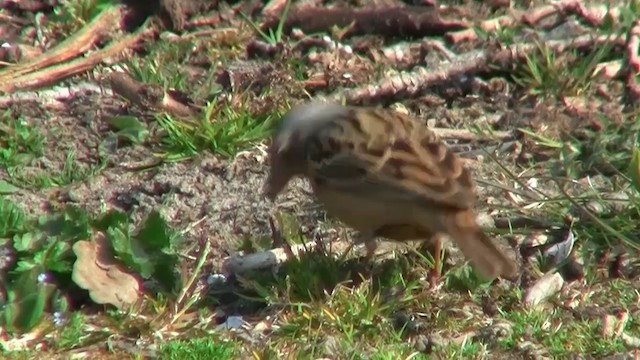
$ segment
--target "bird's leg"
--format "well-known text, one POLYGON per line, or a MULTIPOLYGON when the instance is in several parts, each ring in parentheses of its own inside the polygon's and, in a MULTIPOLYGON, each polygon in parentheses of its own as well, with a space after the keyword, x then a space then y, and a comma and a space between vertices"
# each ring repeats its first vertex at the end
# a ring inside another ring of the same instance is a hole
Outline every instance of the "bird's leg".
POLYGON ((378 245, 376 239, 373 237, 372 237, 364 242, 366 250, 367 250, 365 257, 369 260, 374 256, 378 245))
POLYGON ((432 269, 429 274, 429 282, 432 288, 436 286, 439 281, 441 275, 441 271, 442 263, 441 265, 442 249, 442 239, 440 234, 435 234, 428 240, 423 242, 422 246, 420 247, 422 251, 427 251, 431 250, 432 255, 434 259, 434 265, 432 269))
POLYGON ((362 232, 359 237, 357 241, 358 244, 364 244, 366 250, 365 259, 369 261, 372 259, 375 254, 375 250, 377 249, 377 243, 376 238, 373 233, 369 232, 362 232))

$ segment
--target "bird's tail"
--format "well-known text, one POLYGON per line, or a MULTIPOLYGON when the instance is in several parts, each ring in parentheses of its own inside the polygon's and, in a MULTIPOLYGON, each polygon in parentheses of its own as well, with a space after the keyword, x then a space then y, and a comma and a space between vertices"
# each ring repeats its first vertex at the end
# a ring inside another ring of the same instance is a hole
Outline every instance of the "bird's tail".
POLYGON ((517 267, 514 261, 510 258, 496 245, 492 239, 487 236, 477 224, 475 214, 471 209, 465 210, 447 214, 441 223, 445 225, 445 231, 451 238, 464 255, 471 263, 474 268, 480 275, 488 280, 493 279, 499 276, 504 278, 511 279, 516 275, 517 267))

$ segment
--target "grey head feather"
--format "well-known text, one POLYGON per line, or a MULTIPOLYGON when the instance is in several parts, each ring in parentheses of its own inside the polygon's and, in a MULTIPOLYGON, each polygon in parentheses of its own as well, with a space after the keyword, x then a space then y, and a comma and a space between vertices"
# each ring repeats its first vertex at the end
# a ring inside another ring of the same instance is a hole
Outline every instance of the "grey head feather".
POLYGON ((347 107, 333 103, 312 102, 299 105, 293 108, 285 115, 276 132, 275 140, 279 146, 278 151, 280 152, 289 147, 297 145, 291 143, 293 136, 299 144, 305 144, 307 138, 337 118, 345 115, 348 109, 347 107))

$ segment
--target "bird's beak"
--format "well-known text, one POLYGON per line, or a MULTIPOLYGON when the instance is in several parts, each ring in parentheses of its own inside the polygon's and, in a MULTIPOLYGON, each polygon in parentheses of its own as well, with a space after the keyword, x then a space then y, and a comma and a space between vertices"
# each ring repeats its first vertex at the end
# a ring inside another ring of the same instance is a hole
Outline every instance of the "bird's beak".
POLYGON ((290 167, 283 160, 281 156, 277 153, 271 155, 271 165, 268 176, 262 188, 263 195, 267 197, 270 201, 274 201, 278 194, 283 191, 286 186, 293 175, 290 167))

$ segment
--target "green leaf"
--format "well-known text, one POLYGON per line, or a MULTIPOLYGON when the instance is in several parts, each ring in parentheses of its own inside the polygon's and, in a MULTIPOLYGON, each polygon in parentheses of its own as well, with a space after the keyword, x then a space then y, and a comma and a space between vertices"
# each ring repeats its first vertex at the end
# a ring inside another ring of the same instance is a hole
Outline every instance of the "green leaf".
POLYGON ((74 206, 67 206, 61 214, 45 217, 41 217, 39 221, 43 230, 47 232, 49 236, 59 236, 66 241, 74 242, 80 240, 86 239, 90 236, 88 216, 85 211, 74 206))
POLYGON ((158 252, 164 250, 168 250, 171 244, 171 239, 167 225, 165 221, 157 211, 153 211, 148 215, 136 237, 136 238, 140 240, 142 247, 149 252, 158 252))
POLYGON ((131 143, 136 144, 140 144, 144 142, 149 134, 149 131, 146 129, 124 129, 116 133, 118 139, 123 139, 131 143))
POLYGON ((21 189, 5 181, 0 181, 0 194, 9 194, 14 193, 20 190, 21 189))
POLYGON ((47 270, 64 273, 70 273, 72 270, 74 258, 71 246, 68 241, 56 241, 49 245, 46 256, 44 260, 44 264, 47 270))
POLYGON ((57 289, 52 295, 51 306, 52 306, 51 311, 54 312, 60 312, 64 313, 69 311, 70 305, 69 301, 70 301, 69 297, 64 294, 61 290, 57 289))
POLYGON ((10 316, 13 327, 23 332, 29 331, 40 322, 44 313, 50 293, 53 291, 53 286, 38 282, 38 275, 42 273, 43 268, 38 266, 33 268, 29 271, 22 274, 11 286, 15 285, 16 289, 13 291, 11 312, 10 316))
POLYGON ((451 289, 459 291, 472 291, 479 287, 488 287, 492 282, 492 280, 487 280, 480 277, 468 263, 466 265, 448 272, 445 276, 445 285, 447 289, 451 289))
POLYGON ((12 236, 16 232, 21 232, 24 230, 25 218, 24 212, 18 207, 11 202, 5 200, 0 198, 0 237, 8 237, 12 236))
POLYGON ((112 228, 108 228, 105 232, 114 250, 117 255, 126 254, 132 254, 132 250, 129 236, 120 228, 114 227, 112 228))
POLYGON ((119 116, 113 118, 107 119, 107 122, 117 130, 134 129, 145 129, 145 127, 136 117, 132 116, 119 116))
POLYGON ((32 261, 23 259, 18 261, 14 270, 16 273, 28 271, 37 265, 32 261))
POLYGON ((37 241, 40 237, 35 234, 31 232, 26 233, 14 235, 13 240, 13 245, 16 251, 20 252, 24 252, 31 251, 35 248, 37 241))
POLYGON ((28 153, 21 153, 13 156, 11 160, 14 166, 27 165, 32 162, 35 158, 34 154, 28 153))
POLYGON ((634 148, 631 162, 628 171, 631 182, 635 189, 640 192, 640 148, 634 148))
POLYGON ((124 229, 128 229, 128 218, 126 214, 122 212, 114 210, 111 210, 105 214, 101 217, 91 223, 92 226, 99 230, 104 231, 112 227, 120 227, 124 229))
POLYGON ((180 289, 181 280, 175 270, 177 267, 177 257, 173 255, 162 254, 156 258, 156 268, 154 273, 154 277, 166 290, 171 291, 176 291, 180 289))

